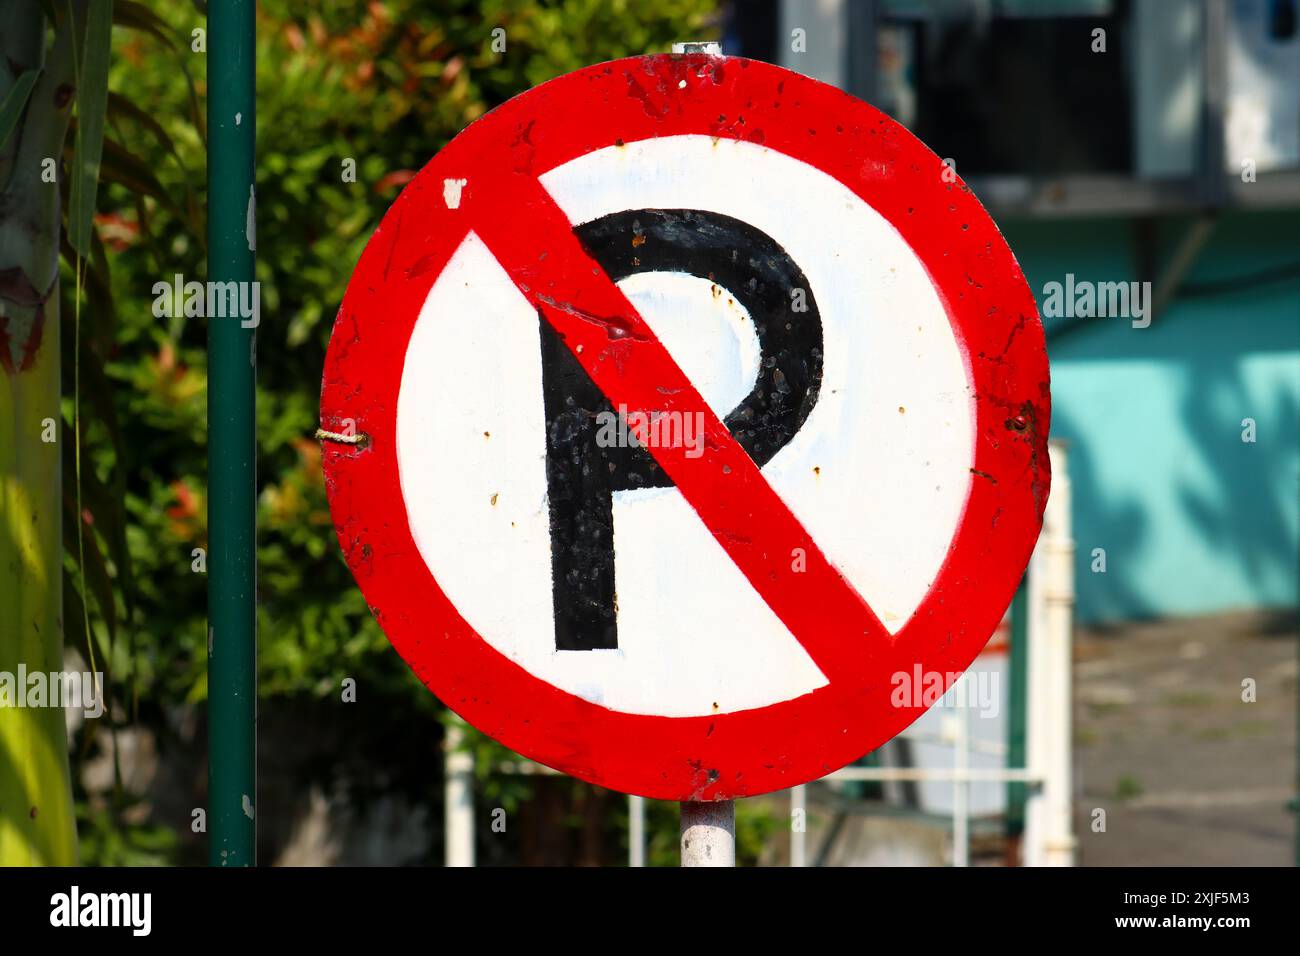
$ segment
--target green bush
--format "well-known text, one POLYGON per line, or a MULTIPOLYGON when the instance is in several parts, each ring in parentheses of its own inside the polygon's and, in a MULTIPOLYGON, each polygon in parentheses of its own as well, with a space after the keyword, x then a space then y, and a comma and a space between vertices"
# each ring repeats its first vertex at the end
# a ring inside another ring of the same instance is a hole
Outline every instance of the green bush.
MULTIPOLYGON (((309 5, 263 0, 258 15, 257 277, 263 290, 258 343, 258 558, 259 694, 265 699, 328 698, 351 676, 364 691, 420 716, 413 732, 436 734, 440 708, 391 651, 341 558, 329 516, 315 438, 321 371, 333 317, 364 243, 404 183, 456 133, 491 108, 525 88, 592 62, 669 48, 672 41, 717 35, 708 0, 563 0, 531 3, 397 0, 309 5), (492 30, 505 29, 506 52, 492 52, 492 30)), ((154 283, 205 278, 205 200, 204 57, 196 30, 206 25, 194 4, 173 0, 144 6, 118 0, 104 177, 97 221, 111 288, 89 291, 83 349, 84 478, 94 519, 93 553, 103 553, 104 589, 92 589, 96 633, 124 719, 153 719, 181 704, 200 704, 206 695, 206 577, 192 570, 196 549, 206 548, 205 329, 202 320, 153 316, 154 283)), ((176 846, 149 829, 144 839, 115 838, 98 807, 82 813, 85 862, 174 856, 176 846)), ((528 791, 519 781, 486 774, 482 782, 488 800, 519 801, 528 791)), ((506 757, 494 744, 472 739, 487 768, 506 757)))

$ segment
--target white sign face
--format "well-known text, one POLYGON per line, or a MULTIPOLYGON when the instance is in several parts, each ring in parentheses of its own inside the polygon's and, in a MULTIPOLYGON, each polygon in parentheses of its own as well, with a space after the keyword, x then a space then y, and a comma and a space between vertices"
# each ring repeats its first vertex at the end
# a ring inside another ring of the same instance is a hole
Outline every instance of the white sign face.
MULTIPOLYGON (((685 717, 748 710, 801 696, 827 682, 818 666, 742 574, 675 486, 613 491, 614 576, 617 588, 617 646, 578 652, 556 649, 542 360, 536 312, 477 234, 469 233, 429 292, 408 347, 397 412, 397 447, 405 505, 421 556, 448 596, 484 640, 535 675, 562 690, 620 712, 685 717)), ((970 380, 945 309, 923 265, 892 225, 842 184, 809 164, 753 143, 681 134, 592 151, 541 176, 541 183, 575 226, 640 209, 701 210, 740 220, 772 238, 804 272, 818 312, 823 340, 820 383, 812 409, 792 438, 762 468, 763 475, 891 633, 900 630, 929 590, 947 554, 969 489, 973 445, 970 380)), ((753 319, 733 291, 684 272, 641 272, 620 280, 620 287, 720 419, 755 387, 761 352, 753 319)), ((681 431, 684 442, 700 435, 687 419, 681 431)))

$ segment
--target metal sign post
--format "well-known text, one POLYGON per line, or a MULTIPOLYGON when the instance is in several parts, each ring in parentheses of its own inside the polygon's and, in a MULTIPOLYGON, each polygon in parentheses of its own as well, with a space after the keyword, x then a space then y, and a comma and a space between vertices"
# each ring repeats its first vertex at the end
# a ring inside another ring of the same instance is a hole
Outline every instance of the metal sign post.
MULTIPOLYGON (((208 490, 209 494, 208 619, 209 774, 208 805, 209 864, 219 866, 242 866, 255 864, 256 738, 255 456, 255 331, 237 316, 208 317, 208 490)), ((253 203, 255 123, 255 0, 224 0, 209 6, 208 99, 208 281, 245 284, 254 281, 253 203)))
POLYGON ((735 867, 735 802, 730 800, 713 802, 683 801, 681 805, 680 836, 680 861, 682 867, 735 867))

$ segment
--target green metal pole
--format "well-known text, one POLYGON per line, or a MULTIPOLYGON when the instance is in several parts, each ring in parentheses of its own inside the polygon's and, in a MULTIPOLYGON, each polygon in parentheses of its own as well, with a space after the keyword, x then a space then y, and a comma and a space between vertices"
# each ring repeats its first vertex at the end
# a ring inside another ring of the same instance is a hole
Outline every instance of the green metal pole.
MULTIPOLYGON (((233 315, 208 317, 208 430, 209 623, 208 646, 209 744, 208 826, 210 865, 246 866, 255 864, 256 734, 255 463, 255 319, 244 319, 236 308, 233 315)), ((209 282, 239 282, 244 301, 253 302, 254 257, 253 204, 255 126, 255 0, 217 0, 209 4, 207 65, 209 282)))
MULTIPOLYGON (((1028 613, 1027 580, 1023 578, 1011 604, 1011 622, 1009 676, 1009 703, 1007 767, 1011 769, 1024 769, 1026 760, 1026 723, 1028 644, 1028 613)), ((1016 839, 1023 833, 1026 796, 1026 785, 1022 782, 1011 782, 1007 784, 1005 819, 1007 838, 1016 839)))

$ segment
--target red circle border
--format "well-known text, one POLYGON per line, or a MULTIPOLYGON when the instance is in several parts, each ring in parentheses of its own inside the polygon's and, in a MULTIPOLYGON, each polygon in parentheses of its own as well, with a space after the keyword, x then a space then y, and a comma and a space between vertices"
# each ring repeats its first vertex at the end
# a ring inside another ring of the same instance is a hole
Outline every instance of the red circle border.
POLYGON ((336 319, 322 376, 321 423, 329 431, 352 426, 370 439, 365 448, 325 442, 323 462, 333 521, 347 562, 388 639, 431 691, 471 724, 523 755, 594 784, 658 799, 718 800, 760 794, 816 779, 877 748, 916 719, 926 707, 891 703, 894 673, 959 674, 971 664, 1000 621, 1033 550, 1050 484, 1047 446, 1051 399, 1044 337, 1034 298, 998 228, 968 188, 921 142, 886 115, 833 87, 759 61, 691 54, 636 57, 581 69, 521 94, 471 125, 430 161, 396 200, 363 251, 336 319), (399 482, 394 420, 407 343, 428 290, 466 232, 442 198, 444 178, 467 178, 466 195, 488 188, 478 170, 534 177, 596 148, 683 133, 747 140, 812 164, 841 182, 888 219, 924 264, 947 310, 974 389, 975 454, 966 506, 943 567, 922 603, 857 687, 828 686, 793 700, 754 710, 690 718, 670 718, 614 712, 546 684, 491 647, 468 625, 439 588, 412 541, 399 482))

